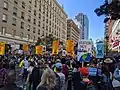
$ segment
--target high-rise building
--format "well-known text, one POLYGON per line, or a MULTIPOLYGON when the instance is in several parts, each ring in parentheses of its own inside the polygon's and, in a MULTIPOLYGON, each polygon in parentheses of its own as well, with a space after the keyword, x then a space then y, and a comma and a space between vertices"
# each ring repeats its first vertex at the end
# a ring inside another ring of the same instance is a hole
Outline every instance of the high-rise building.
POLYGON ((72 19, 68 19, 67 22, 67 39, 70 40, 68 39, 73 40, 75 41, 75 45, 77 43, 80 38, 80 31, 78 27, 72 19))
POLYGON ((82 28, 80 32, 81 36, 80 34, 81 38, 82 39, 86 39, 86 41, 89 37, 89 21, 87 16, 82 13, 78 13, 77 17, 76 15, 75 18, 76 19, 79 24, 80 22, 80 24, 82 28))
POLYGON ((62 7, 60 6, 56 0, 0 0, 0 41, 14 42, 17 43, 34 42, 39 38, 37 37, 44 37, 50 35, 48 34, 52 34, 55 38, 59 38, 61 42, 62 40, 64 44, 67 38, 67 15, 64 11, 62 7))

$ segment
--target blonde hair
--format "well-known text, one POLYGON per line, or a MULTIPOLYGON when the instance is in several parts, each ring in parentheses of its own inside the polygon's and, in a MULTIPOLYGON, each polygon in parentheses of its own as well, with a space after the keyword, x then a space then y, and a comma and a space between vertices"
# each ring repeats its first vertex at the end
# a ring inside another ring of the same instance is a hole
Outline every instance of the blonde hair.
POLYGON ((56 78, 55 74, 51 68, 50 70, 49 66, 44 72, 41 78, 41 81, 39 85, 37 86, 45 86, 49 89, 51 89, 55 87, 56 83, 56 78))

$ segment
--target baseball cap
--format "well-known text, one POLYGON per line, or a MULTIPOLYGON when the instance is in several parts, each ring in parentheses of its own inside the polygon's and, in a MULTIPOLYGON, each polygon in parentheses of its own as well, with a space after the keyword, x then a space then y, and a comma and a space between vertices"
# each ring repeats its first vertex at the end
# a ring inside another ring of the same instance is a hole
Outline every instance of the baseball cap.
POLYGON ((60 63, 56 63, 55 66, 57 68, 62 68, 62 64, 60 63))

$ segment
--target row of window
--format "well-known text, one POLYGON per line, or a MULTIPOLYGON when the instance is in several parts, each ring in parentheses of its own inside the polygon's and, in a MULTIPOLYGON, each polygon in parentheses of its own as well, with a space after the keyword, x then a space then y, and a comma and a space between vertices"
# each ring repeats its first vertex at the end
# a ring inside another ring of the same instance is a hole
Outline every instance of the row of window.
MULTIPOLYGON (((3 35, 7 34, 6 33, 7 28, 6 27, 2 27, 1 34, 3 35)), ((34 39, 37 37, 33 36, 32 37, 32 38, 30 36, 30 34, 27 34, 26 38, 27 36, 27 39, 31 39, 36 40, 34 39)), ((14 37, 16 34, 16 30, 12 29, 12 34, 10 34, 14 37)), ((24 37, 24 33, 22 31, 19 36, 21 37, 19 38, 23 38, 24 37)), ((40 33, 40 30, 37 31, 40 33)))
MULTIPOLYGON (((55 21, 55 23, 56 23, 60 25, 60 24, 59 24, 60 22, 59 22, 60 20, 57 20, 56 15, 53 13, 53 15, 51 15, 51 11, 50 11, 50 20, 52 17, 53 16, 53 21, 55 21)), ((17 16, 17 8, 16 7, 13 7, 13 15, 17 16)), ((8 3, 4 1, 4 9, 8 10, 8 3)), ((46 17, 48 17, 49 16, 48 10, 46 11, 46 17)), ((30 5, 29 8, 28 12, 30 12, 31 13, 31 10, 32 9, 30 5)), ((36 10, 34 10, 34 16, 36 16, 37 14, 36 10)), ((25 7, 25 3, 24 2, 22 2, 22 7, 25 7)), ((45 14, 45 7, 43 8, 43 14, 45 14)), ((41 15, 39 14, 39 19, 40 19, 41 15)), ((40 11, 41 11, 41 7, 40 7, 40 11)), ((15 0, 16 1, 16 0, 15 0)), ((16 3, 16 2, 15 2, 16 3)), ((23 12, 24 13, 24 12, 23 12)), ((24 16, 25 16, 25 15, 24 16)))
MULTIPOLYGON (((28 40, 31 39, 35 40, 37 38, 34 36, 32 36, 29 34, 28 33, 26 37, 28 40)), ((7 34, 6 33, 7 28, 6 27, 2 27, 1 34, 3 35, 7 34)), ((12 36, 14 37, 16 34, 16 30, 12 29, 12 36)), ((24 33, 22 31, 19 36, 21 37, 19 38, 23 38, 24 37, 24 33)), ((42 36, 46 36, 47 35, 49 34, 47 32, 46 35, 45 34, 43 30, 41 37, 42 36)), ((40 29, 38 29, 38 33, 40 36, 40 29)), ((59 37, 60 37, 60 36, 59 35, 59 37)))
MULTIPOLYGON (((7 22, 8 16, 5 14, 3 14, 2 19, 3 22, 7 22)), ((56 28, 55 29, 59 30, 60 32, 60 28, 56 25, 54 27, 54 23, 51 23, 51 20, 50 22, 50 26, 53 25, 51 26, 56 28)), ((16 18, 13 18, 13 20, 12 25, 16 26, 17 22, 16 18)), ((20 28, 24 29, 24 22, 21 22, 21 24, 20 28)), ((51 27, 49 27, 46 25, 46 29, 48 32, 48 28, 50 33, 51 31, 51 27)), ((41 24, 40 21, 38 21, 38 25, 40 28, 41 24)), ((45 29, 45 25, 44 22, 42 28, 45 29)), ((34 19, 34 23, 36 26, 36 19, 34 19)), ((30 31, 30 25, 28 25, 28 29, 29 27, 28 31, 30 31)), ((46 19, 46 23, 48 23, 48 19, 46 19)), ((22 16, 22 18, 23 18, 23 17, 22 16)), ((29 18, 29 20, 30 20, 30 19, 29 18)), ((34 32, 33 31, 33 33, 34 33, 34 32)))

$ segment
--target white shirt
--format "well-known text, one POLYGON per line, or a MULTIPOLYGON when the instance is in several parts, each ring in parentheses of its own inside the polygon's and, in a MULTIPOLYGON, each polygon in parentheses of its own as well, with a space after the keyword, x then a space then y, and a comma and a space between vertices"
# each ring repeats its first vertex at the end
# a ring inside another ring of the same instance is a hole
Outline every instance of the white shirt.
POLYGON ((24 60, 24 68, 27 69, 29 65, 27 64, 29 64, 27 60, 24 60))

